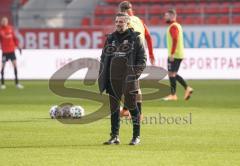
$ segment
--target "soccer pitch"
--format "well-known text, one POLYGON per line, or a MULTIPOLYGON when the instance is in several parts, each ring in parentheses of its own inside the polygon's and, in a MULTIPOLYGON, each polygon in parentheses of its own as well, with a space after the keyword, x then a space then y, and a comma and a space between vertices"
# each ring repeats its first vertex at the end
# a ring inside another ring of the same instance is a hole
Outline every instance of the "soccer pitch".
MULTIPOLYGON (((19 90, 14 87, 13 82, 6 81, 7 89, 0 92, 0 165, 5 166, 41 166, 46 165, 51 166, 55 165, 59 166, 94 165, 100 166, 113 165, 138 165, 151 166, 190 165, 199 166, 206 165, 215 166, 224 165, 235 166, 240 165, 240 81, 209 80, 201 81, 188 81, 195 91, 191 99, 187 102, 183 100, 183 89, 178 84, 178 93, 179 101, 175 102, 166 102, 158 100, 143 102, 143 113, 146 118, 161 116, 167 118, 183 117, 188 118, 186 123, 165 123, 161 122, 153 123, 148 122, 142 125, 141 138, 141 144, 138 146, 129 146, 128 144, 132 136, 132 127, 130 123, 122 121, 120 133, 121 144, 108 146, 101 144, 105 141, 109 139, 110 119, 106 117, 98 121, 89 124, 81 125, 70 125, 63 124, 55 120, 50 119, 49 114, 49 108, 53 105, 59 104, 65 102, 71 102, 83 106, 87 114, 98 108, 100 104, 93 101, 67 98, 57 96, 49 90, 47 81, 25 81, 21 82, 25 85, 25 90, 19 90)), ((83 88, 79 81, 71 81, 67 84, 74 87, 83 88)), ((96 86, 93 87, 97 90, 96 86)))

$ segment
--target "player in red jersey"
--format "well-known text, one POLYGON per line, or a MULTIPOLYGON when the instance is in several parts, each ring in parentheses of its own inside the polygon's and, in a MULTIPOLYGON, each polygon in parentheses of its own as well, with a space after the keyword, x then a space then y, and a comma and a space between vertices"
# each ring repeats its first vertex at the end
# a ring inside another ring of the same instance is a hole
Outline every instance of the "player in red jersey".
POLYGON ((15 49, 18 48, 21 54, 21 48, 19 47, 19 43, 14 32, 14 31, 13 27, 8 24, 8 19, 7 17, 3 17, 1 20, 0 35, 0 41, 2 52, 2 58, 1 77, 1 89, 6 89, 6 86, 4 80, 4 69, 7 61, 10 59, 14 68, 15 80, 16 87, 20 89, 23 89, 23 86, 20 84, 19 83, 17 71, 17 65, 16 60, 15 49))

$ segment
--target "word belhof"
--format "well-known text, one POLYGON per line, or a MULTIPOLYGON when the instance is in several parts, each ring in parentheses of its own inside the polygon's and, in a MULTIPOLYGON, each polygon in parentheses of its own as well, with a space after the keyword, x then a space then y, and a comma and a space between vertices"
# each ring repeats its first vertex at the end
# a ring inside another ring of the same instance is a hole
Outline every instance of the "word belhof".
MULTIPOLYGON (((149 116, 144 116, 141 122, 142 125, 191 125, 193 123, 192 120, 192 113, 190 113, 186 115, 182 116, 182 115, 175 116, 171 115, 167 115, 160 113, 157 114, 159 115, 149 116)), ((120 121, 121 124, 132 124, 132 120, 126 117, 124 119, 123 117, 120 121)))

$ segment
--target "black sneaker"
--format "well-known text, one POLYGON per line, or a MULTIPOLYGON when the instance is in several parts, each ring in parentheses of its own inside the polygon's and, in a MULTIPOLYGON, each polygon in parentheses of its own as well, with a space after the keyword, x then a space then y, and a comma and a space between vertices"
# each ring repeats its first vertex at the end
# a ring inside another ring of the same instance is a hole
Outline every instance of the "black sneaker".
POLYGON ((140 144, 140 137, 139 136, 137 137, 133 137, 130 143, 128 144, 131 145, 136 145, 140 144))
POLYGON ((120 140, 118 136, 112 136, 109 140, 103 143, 105 145, 109 145, 116 144, 116 145, 120 144, 120 140))

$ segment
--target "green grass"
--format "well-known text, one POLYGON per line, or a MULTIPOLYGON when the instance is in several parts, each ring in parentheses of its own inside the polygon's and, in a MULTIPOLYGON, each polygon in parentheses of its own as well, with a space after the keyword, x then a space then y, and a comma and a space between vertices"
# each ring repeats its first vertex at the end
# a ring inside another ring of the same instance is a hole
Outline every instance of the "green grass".
MULTIPOLYGON (((64 165, 68 166, 91 165, 104 166, 109 165, 122 166, 134 165, 155 166, 188 165, 201 166, 206 165, 215 166, 224 165, 235 166, 240 165, 240 81, 208 81, 188 81, 194 87, 195 91, 191 100, 186 102, 182 99, 183 93, 183 89, 178 85, 178 95, 180 100, 176 102, 165 102, 158 100, 144 102, 143 111, 146 118, 158 116, 160 112, 163 117, 188 117, 190 112, 193 118, 186 124, 170 124, 150 123, 142 125, 141 140, 141 145, 133 147, 128 145, 132 134, 132 127, 123 120, 120 133, 121 145, 107 146, 101 144, 109 138, 109 127, 110 123, 107 117, 93 123, 82 125, 68 125, 60 123, 56 120, 50 119, 48 113, 50 106, 64 102, 71 102, 82 105, 88 114, 98 108, 100 104, 92 101, 60 97, 55 95, 49 90, 47 81, 26 81, 22 82, 25 86, 25 90, 19 90, 14 87, 12 82, 7 81, 7 89, 0 92, 0 166, 43 166, 64 165)), ((67 84, 75 87, 84 88, 78 81, 72 81, 67 84)), ((96 87, 90 88, 96 91, 96 87)))

